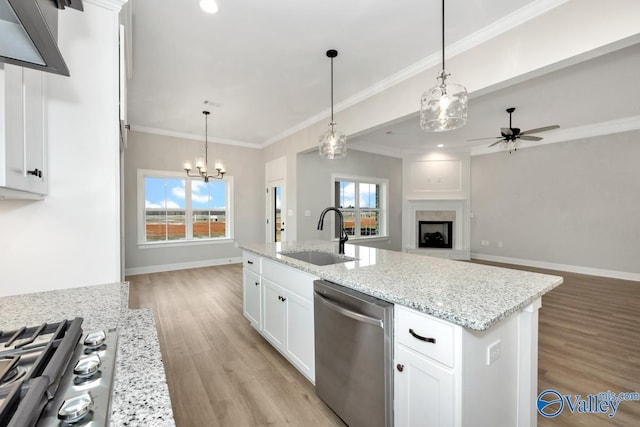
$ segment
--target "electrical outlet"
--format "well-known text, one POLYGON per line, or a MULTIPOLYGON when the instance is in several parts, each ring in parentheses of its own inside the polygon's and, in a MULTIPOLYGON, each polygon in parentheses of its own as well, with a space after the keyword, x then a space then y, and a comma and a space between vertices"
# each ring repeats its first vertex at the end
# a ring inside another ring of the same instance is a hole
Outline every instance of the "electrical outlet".
POLYGON ((498 247, 501 248, 503 247, 503 243, 502 241, 498 241, 498 247))
POLYGON ((498 340, 488 346, 486 352, 486 362, 487 366, 489 366, 499 359, 501 355, 501 342, 502 341, 498 340))
POLYGON ((311 211, 309 210, 305 210, 304 214, 306 218, 307 217, 310 217, 311 215, 311 211))
POLYGON ((490 244, 491 243, 487 240, 482 240, 481 243, 482 246, 489 246, 490 244))

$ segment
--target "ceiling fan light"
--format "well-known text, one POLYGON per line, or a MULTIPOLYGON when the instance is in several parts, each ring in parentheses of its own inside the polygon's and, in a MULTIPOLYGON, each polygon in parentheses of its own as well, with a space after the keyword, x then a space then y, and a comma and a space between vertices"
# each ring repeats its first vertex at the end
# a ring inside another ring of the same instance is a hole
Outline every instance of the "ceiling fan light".
POLYGON ((466 124, 468 105, 468 94, 465 87, 458 84, 445 82, 446 78, 438 77, 442 79, 442 83, 430 89, 423 94, 421 98, 420 123, 421 127, 424 131, 436 132, 452 130, 462 127, 466 124))
POLYGON ((334 130, 331 124, 331 129, 320 135, 319 140, 319 154, 323 157, 329 159, 338 159, 346 157, 347 151, 346 135, 342 132, 334 130))

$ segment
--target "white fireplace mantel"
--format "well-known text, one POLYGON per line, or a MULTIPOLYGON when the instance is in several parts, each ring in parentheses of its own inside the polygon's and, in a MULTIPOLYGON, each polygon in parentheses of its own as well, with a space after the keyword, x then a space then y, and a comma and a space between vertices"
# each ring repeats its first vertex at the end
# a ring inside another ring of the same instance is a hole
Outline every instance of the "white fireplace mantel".
POLYGON ((418 155, 407 155, 403 157, 403 247, 405 251, 414 253, 453 259, 470 259, 470 204, 469 200, 470 184, 470 157, 468 153, 448 153, 440 151, 434 151, 418 155), (418 248, 418 223, 416 213, 419 211, 455 211, 455 218, 453 228, 453 249, 431 248, 418 248))

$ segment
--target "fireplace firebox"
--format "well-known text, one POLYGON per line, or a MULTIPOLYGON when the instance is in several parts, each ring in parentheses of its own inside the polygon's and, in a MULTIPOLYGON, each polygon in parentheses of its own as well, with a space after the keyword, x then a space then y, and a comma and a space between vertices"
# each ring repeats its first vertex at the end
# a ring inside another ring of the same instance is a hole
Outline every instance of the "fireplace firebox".
POLYGON ((418 246, 424 248, 452 248, 453 225, 453 221, 418 221, 418 246))

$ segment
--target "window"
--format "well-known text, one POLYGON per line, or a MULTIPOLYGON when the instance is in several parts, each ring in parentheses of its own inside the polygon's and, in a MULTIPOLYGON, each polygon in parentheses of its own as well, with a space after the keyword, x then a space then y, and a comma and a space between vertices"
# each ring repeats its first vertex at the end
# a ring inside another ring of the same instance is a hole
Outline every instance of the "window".
POLYGON ((223 180, 212 180, 207 183, 201 180, 188 178, 181 174, 169 172, 138 170, 139 207, 139 243, 200 241, 232 238, 231 215, 231 206, 232 177, 227 177, 223 180))
MULTIPOLYGON (((386 196, 388 181, 375 178, 347 177, 334 177, 334 198, 335 206, 340 209, 343 214, 345 230, 348 236, 356 238, 364 238, 385 236, 387 234, 386 205, 386 196)), ((335 237, 338 237, 338 229, 336 225, 335 237)))

